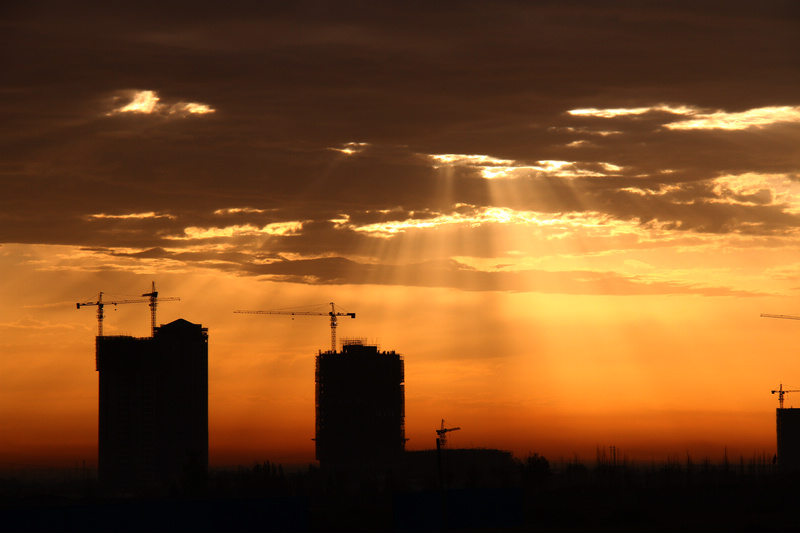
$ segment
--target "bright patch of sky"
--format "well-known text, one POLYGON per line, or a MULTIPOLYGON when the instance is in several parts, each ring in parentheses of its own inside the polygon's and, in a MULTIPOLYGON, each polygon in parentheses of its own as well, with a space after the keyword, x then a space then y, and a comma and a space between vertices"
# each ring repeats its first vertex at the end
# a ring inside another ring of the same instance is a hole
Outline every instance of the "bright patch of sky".
POLYGON ((800 123, 800 107, 782 106, 784 107, 769 107, 753 109, 736 113, 728 113, 721 111, 710 113, 697 113, 690 119, 667 124, 666 127, 670 129, 715 129, 740 130, 755 127, 761 127, 784 122, 795 122, 800 123))
POLYGON ((272 223, 260 228, 251 224, 237 225, 228 226, 221 228, 216 227, 208 228, 204 228, 192 226, 184 229, 184 236, 176 237, 178 236, 169 237, 173 240, 198 240, 220 238, 241 237, 262 235, 287 236, 299 234, 303 226, 302 222, 281 222, 279 223, 272 223))
POLYGON ((651 112, 666 112, 679 115, 690 114, 695 110, 691 107, 683 106, 674 107, 663 105, 658 106, 631 108, 617 108, 603 109, 593 108, 577 109, 568 111, 569 114, 575 116, 588 116, 604 118, 612 118, 620 116, 639 115, 651 112))
MULTIPOLYGON (((605 174, 583 168, 587 164, 578 162, 554 160, 541 160, 532 165, 517 165, 515 161, 495 158, 485 155, 449 154, 432 154, 427 156, 442 164, 433 166, 437 168, 444 166, 469 166, 479 170, 484 179, 512 178, 518 175, 524 175, 531 172, 552 174, 561 177, 576 177, 580 176, 591 177, 603 176, 605 174)), ((606 162, 599 162, 592 165, 598 166, 605 172, 619 172, 622 167, 606 162)))
POLYGON ((247 207, 242 208, 232 208, 218 209, 214 211, 214 215, 225 215, 240 214, 244 213, 247 214, 254 213, 258 214, 266 212, 266 210, 247 207))
POLYGON ((363 151, 370 144, 365 142, 348 142, 343 144, 343 146, 339 148, 329 148, 329 150, 336 151, 343 153, 347 155, 351 155, 359 153, 363 151))
POLYGON ((167 214, 158 214, 154 212, 147 212, 145 213, 138 213, 119 215, 113 215, 101 213, 88 215, 89 218, 100 219, 138 219, 161 218, 175 219, 175 216, 167 214))
POLYGON ((290 222, 282 222, 270 224, 262 228, 261 232, 271 235, 285 236, 298 234, 302 231, 303 223, 294 221, 290 222))
POLYGON ((572 116, 586 116, 604 118, 613 118, 622 116, 641 115, 653 112, 664 112, 685 117, 685 118, 666 124, 666 128, 676 130, 701 129, 713 129, 740 130, 755 127, 761 127, 784 122, 800 122, 800 106, 777 106, 756 108, 740 112, 728 112, 719 110, 711 112, 707 112, 691 106, 675 106, 660 105, 650 107, 601 109, 595 108, 575 109, 567 112, 572 116))
POLYGON ((755 203, 766 204, 783 204, 788 212, 800 213, 800 183, 782 174, 766 174, 748 173, 740 175, 723 176, 713 180, 713 189, 716 194, 730 203, 737 203, 751 206, 755 203), (731 196, 739 197, 738 201, 727 198, 731 196))
POLYGON ((426 229, 447 226, 459 225, 466 227, 478 227, 485 224, 518 225, 545 227, 570 226, 593 227, 606 226, 618 222, 605 215, 597 213, 585 213, 553 216, 552 214, 529 211, 519 211, 507 208, 487 207, 479 208, 458 204, 457 208, 470 207, 474 209, 470 212, 464 213, 443 214, 432 218, 416 219, 412 218, 400 221, 390 221, 359 226, 350 226, 355 231, 367 233, 378 237, 389 238, 397 234, 416 229, 426 229))
POLYGON ((658 190, 646 189, 631 187, 625 187, 618 190, 643 197, 650 196, 664 196, 673 193, 679 192, 681 189, 681 185, 661 185, 658 190))
POLYGON ((179 116, 198 115, 214 113, 216 110, 206 104, 193 102, 184 102, 180 101, 176 102, 162 103, 160 98, 155 91, 144 90, 133 92, 129 103, 113 110, 109 115, 122 114, 127 113, 169 115, 179 116))
POLYGON ((432 154, 428 156, 444 165, 452 164, 471 165, 484 165, 505 166, 512 165, 515 161, 495 158, 485 155, 446 154, 432 154))

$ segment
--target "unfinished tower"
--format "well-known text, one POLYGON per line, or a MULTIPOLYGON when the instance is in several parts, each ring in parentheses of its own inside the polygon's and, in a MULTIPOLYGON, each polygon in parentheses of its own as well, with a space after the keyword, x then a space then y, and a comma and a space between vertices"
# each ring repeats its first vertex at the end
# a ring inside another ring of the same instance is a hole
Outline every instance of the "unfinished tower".
POLYGON ((800 409, 790 408, 777 408, 776 413, 777 437, 777 454, 778 466, 781 470, 788 471, 793 471, 800 470, 800 409))
POLYGON ((141 338, 126 336, 98 336, 96 368, 99 374, 99 428, 98 457, 99 481, 106 489, 117 492, 148 493, 179 490, 190 491, 203 485, 208 466, 208 328, 180 319, 156 329, 153 337, 141 338))
POLYGON ((330 351, 318 353, 316 361, 316 457, 322 468, 391 466, 400 462, 405 448, 404 413, 404 362, 402 356, 395 352, 379 352, 377 345, 366 345, 362 340, 344 340, 341 352, 330 351))

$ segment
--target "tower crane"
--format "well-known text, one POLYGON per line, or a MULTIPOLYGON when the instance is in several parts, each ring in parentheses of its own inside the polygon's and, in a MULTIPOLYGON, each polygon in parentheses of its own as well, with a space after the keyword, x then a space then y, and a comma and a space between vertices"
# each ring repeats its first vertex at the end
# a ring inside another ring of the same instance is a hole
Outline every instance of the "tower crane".
POLYGON ((763 313, 760 315, 761 317, 772 318, 789 319, 796 320, 800 320, 800 316, 792 315, 791 315, 769 314, 763 313))
POLYGON ((355 318, 356 313, 340 312, 336 312, 335 305, 332 301, 330 304, 331 308, 330 312, 307 311, 275 310, 237 310, 233 313, 258 314, 273 314, 280 315, 303 316, 330 316, 331 338, 331 351, 336 352, 336 328, 338 324, 337 317, 344 316, 355 318))
POLYGON ((437 449, 442 448, 446 445, 446 437, 447 439, 446 433, 462 429, 459 427, 446 428, 444 419, 442 419, 441 424, 441 428, 436 430, 437 436, 438 434, 437 441, 437 449))
POLYGON ((782 409, 784 408, 784 394, 791 392, 800 392, 800 390, 795 389, 791 390, 784 390, 781 383, 778 390, 772 390, 771 393, 773 394, 777 393, 779 396, 779 408, 782 409))
POLYGON ((158 298, 158 293, 155 289, 155 282, 152 282, 151 288, 151 292, 143 294, 142 296, 148 296, 148 299, 140 298, 119 300, 107 301, 102 300, 104 294, 102 291, 98 294, 96 302, 91 299, 84 302, 76 303, 77 309, 87 306, 97 306, 98 331, 98 336, 102 337, 103 333, 104 305, 114 305, 134 303, 149 303, 151 310, 151 335, 154 335, 156 327, 156 307, 158 301, 179 301, 180 297, 170 297, 158 298))

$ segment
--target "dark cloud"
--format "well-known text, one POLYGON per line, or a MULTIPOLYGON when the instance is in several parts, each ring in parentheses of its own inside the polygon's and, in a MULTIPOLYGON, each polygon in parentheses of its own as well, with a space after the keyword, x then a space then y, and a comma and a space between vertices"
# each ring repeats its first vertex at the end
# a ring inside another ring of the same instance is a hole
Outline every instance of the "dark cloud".
MULTIPOLYGON (((306 282, 415 282, 417 269, 461 288, 497 286, 497 290, 543 290, 527 276, 446 268, 358 264, 347 258, 376 246, 375 238, 354 230, 368 224, 425 220, 491 206, 558 214, 593 212, 648 227, 656 223, 679 232, 783 234, 798 227, 799 217, 770 190, 725 191, 712 181, 727 174, 766 173, 796 175, 800 166, 798 123, 785 123, 739 130, 673 130, 666 126, 683 118, 667 109, 610 118, 569 115, 573 109, 690 105, 704 112, 733 112, 768 106, 798 106, 800 15, 795 2, 452 2, 450 3, 236 2, 225 6, 140 3, 99 7, 79 2, 12 2, 2 17, 1 147, 0 242, 44 243, 141 250, 130 257, 198 262, 306 282), (533 167, 543 160, 569 161, 577 176, 528 170, 508 179, 484 180, 475 165, 435 169, 430 154, 481 154, 533 167), (154 91, 165 106, 156 114, 114 112, 141 90, 154 91), (223 236, 223 228, 250 225, 258 229, 281 222, 302 222, 302 229, 288 236, 241 232, 223 236), (331 258, 252 265, 247 259, 279 259, 285 254, 331 258), (213 114, 172 113, 189 102, 209 106, 213 114), (197 252, 197 244, 226 244, 225 252, 197 252), (221 230, 189 241, 185 229, 221 230), (351 156, 338 151, 352 142, 368 143, 351 156), (90 215, 144 215, 137 218, 103 218, 90 215), (360 275, 347 274, 355 264, 360 275)), ((603 279, 619 292, 657 287, 640 281, 603 279)), ((458 244, 480 255, 490 253, 491 244, 458 244)))

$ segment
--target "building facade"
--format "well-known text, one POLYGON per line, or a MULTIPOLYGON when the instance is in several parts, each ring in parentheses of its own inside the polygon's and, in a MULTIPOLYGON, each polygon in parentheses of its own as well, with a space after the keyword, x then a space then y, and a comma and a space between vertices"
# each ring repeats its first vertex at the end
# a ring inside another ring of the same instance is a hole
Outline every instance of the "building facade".
POLYGON ((321 468, 350 467, 375 467, 396 465, 401 462, 405 448, 404 409, 404 362, 402 356, 395 352, 380 352, 376 345, 369 345, 357 340, 344 341, 341 352, 320 352, 316 359, 316 456, 321 468))
POLYGON ((192 491, 204 485, 208 467, 208 331, 200 325, 180 319, 155 329, 154 337, 106 336, 97 337, 96 368, 99 374, 99 416, 98 471, 100 484, 110 491, 138 493, 162 493, 166 491, 192 491))

